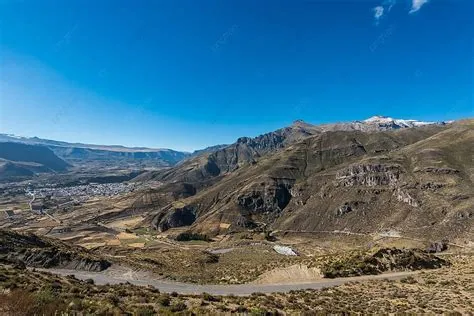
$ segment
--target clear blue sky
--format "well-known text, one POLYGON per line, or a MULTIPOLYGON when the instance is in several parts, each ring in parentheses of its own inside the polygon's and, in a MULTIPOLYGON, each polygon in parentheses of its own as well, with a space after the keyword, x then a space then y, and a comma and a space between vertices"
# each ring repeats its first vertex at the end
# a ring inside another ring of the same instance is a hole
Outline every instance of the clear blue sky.
POLYGON ((285 126, 298 118, 313 123, 364 119, 375 114, 426 120, 446 120, 473 116, 473 51, 474 39, 473 22, 474 0, 329 1, 227 0, 156 0, 152 1, 80 0, 55 1, 41 0, 0 0, 0 132, 80 142, 171 148, 181 150, 191 150, 219 143, 230 143, 240 136, 253 136, 285 126))

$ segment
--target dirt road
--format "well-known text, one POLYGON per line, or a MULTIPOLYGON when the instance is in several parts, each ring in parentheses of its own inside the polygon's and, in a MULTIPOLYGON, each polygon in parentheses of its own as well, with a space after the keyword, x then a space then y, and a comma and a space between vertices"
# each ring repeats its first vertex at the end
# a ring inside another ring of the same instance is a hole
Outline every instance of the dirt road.
POLYGON ((231 294, 244 296, 256 292, 266 293, 279 292, 288 292, 292 290, 311 289, 321 289, 327 287, 331 287, 354 281, 361 281, 383 279, 398 279, 417 273, 415 272, 401 272, 357 277, 330 279, 324 279, 310 282, 278 284, 250 284, 228 285, 203 285, 183 283, 157 279, 146 274, 132 271, 116 270, 111 268, 103 272, 92 272, 61 269, 43 269, 54 274, 67 275, 73 275, 80 280, 93 279, 96 284, 115 284, 128 282, 132 284, 143 286, 152 286, 157 288, 162 292, 177 292, 181 294, 199 294, 206 292, 215 295, 229 295, 231 294))

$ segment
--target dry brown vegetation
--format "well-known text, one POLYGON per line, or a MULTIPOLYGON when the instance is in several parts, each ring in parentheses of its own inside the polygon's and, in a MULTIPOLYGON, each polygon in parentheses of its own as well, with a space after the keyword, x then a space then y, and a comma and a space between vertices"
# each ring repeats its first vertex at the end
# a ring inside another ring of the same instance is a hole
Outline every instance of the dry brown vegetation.
MULTIPOLYGON (((417 247, 425 249, 432 242, 447 238, 456 250, 472 248, 474 192, 473 188, 472 145, 474 138, 474 120, 444 126, 369 133, 361 131, 317 128, 308 135, 300 124, 253 139, 244 139, 230 147, 209 155, 196 157, 174 168, 143 174, 164 184, 111 198, 95 198, 69 209, 53 211, 60 223, 28 211, 20 212, 13 220, 6 217, 0 220, 2 226, 35 232, 94 249, 89 252, 49 238, 32 243, 28 238, 18 246, 13 244, 9 234, 0 234, 0 260, 13 265, 19 257, 26 265, 46 267, 57 266, 90 269, 91 260, 108 260, 150 272, 168 279, 196 283, 234 284, 254 281, 265 272, 298 264, 319 269, 329 278, 416 268, 430 268, 423 263, 424 254, 401 255, 399 262, 392 257, 374 258, 374 252, 384 247, 417 247), (270 237, 277 239, 277 243, 290 245, 301 255, 297 257, 282 256, 273 251, 270 237), (232 248, 229 252, 213 254, 209 249, 232 248), (176 233, 188 242, 178 242, 171 237, 176 233), (296 241, 302 235, 314 244, 296 241)), ((181 313, 210 314, 235 312, 252 314, 347 313, 470 313, 473 309, 473 255, 442 256, 452 262, 451 267, 437 260, 436 268, 398 281, 375 281, 348 284, 331 289, 299 291, 283 294, 257 294, 247 297, 201 295, 197 296, 160 293, 157 289, 134 286, 129 284, 97 286, 90 282, 7 266, 0 266, 0 315, 47 315, 59 312, 93 314, 129 314, 144 315, 181 313)), ((23 192, 14 205, 9 197, 0 201, 6 208, 28 209, 23 192)), ((98 271, 108 266, 99 262, 98 271)), ((139 177, 136 181, 149 181, 147 177, 139 177)))
POLYGON ((351 276, 367 274, 376 274, 388 271, 395 271, 414 270, 422 268, 430 268, 429 264, 422 264, 419 268, 412 265, 422 263, 424 257, 430 261, 432 257, 416 248, 425 249, 427 245, 422 243, 415 243, 390 239, 379 240, 375 242, 357 239, 352 236, 344 236, 310 239, 306 236, 302 237, 286 237, 275 242, 267 242, 262 234, 247 234, 225 241, 204 242, 200 241, 182 242, 168 242, 146 248, 130 250, 124 247, 104 247, 96 249, 96 253, 109 255, 107 259, 113 261, 117 258, 117 262, 144 271, 151 271, 156 275, 173 280, 193 283, 210 284, 237 284, 255 281, 263 274, 279 268, 285 268, 296 265, 301 265, 308 268, 317 268, 327 272, 329 277, 329 269, 340 274, 332 276, 351 276), (272 246, 285 242, 298 252, 299 256, 286 256, 276 253, 272 246), (398 259, 390 258, 392 254, 379 253, 380 259, 376 256, 377 251, 386 248, 411 249, 413 250, 401 250, 398 259), (211 249, 220 249, 225 251, 213 254, 211 249), (357 269, 363 266, 370 269, 357 269))
POLYGON ((190 248, 185 246, 181 248, 169 247, 161 247, 131 251, 127 249, 112 249, 114 255, 123 256, 120 261, 141 270, 149 271, 172 280, 195 283, 232 284, 246 283, 255 280, 263 273, 279 267, 284 267, 301 262, 302 257, 288 257, 277 254, 269 245, 261 244, 256 244, 249 247, 236 247, 227 253, 216 254, 203 250, 203 247, 190 248))
POLYGON ((7 266, 0 266, 0 313, 6 315, 31 315, 35 313, 51 315, 56 311, 72 314, 76 312, 99 315, 153 315, 158 314, 162 315, 178 313, 188 314, 244 313, 259 315, 333 313, 337 314, 352 313, 420 313, 469 314, 474 308, 474 268, 472 264, 473 254, 449 255, 452 266, 423 272, 397 281, 384 280, 353 283, 321 290, 304 290, 287 293, 262 294, 256 293, 248 297, 226 296, 215 296, 204 293, 200 295, 180 295, 176 293, 162 293, 157 289, 126 284, 98 286, 86 281, 80 281, 72 277, 61 277, 42 272, 19 269, 7 266))

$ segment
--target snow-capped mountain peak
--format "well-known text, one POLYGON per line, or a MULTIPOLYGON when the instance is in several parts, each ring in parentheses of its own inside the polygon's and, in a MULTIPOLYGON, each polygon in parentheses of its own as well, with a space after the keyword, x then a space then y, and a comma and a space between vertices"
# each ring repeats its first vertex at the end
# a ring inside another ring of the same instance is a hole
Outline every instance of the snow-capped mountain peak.
POLYGON ((380 123, 390 122, 394 120, 393 118, 385 116, 376 115, 364 120, 364 122, 369 123, 373 122, 380 123))
POLYGON ((390 117, 377 115, 369 118, 363 121, 365 123, 369 124, 390 125, 401 127, 414 127, 428 125, 437 124, 437 122, 433 122, 421 121, 410 119, 395 119, 390 117))

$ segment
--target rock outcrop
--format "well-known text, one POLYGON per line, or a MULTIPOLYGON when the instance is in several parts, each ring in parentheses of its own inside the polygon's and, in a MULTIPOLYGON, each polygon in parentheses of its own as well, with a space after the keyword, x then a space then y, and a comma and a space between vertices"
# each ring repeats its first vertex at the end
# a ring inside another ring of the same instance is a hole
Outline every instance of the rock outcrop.
POLYGON ((365 275, 378 274, 389 271, 411 271, 423 269, 435 269, 450 265, 448 261, 435 256, 419 249, 409 249, 383 248, 372 254, 366 255, 362 254, 358 254, 333 262, 326 264, 322 269, 324 276, 328 278, 345 277, 365 275))
POLYGON ((260 190, 255 190, 243 194, 237 197, 238 205, 247 211, 252 214, 264 213, 269 212, 278 212, 282 210, 287 206, 290 201, 292 197, 289 191, 289 187, 283 184, 280 184, 275 186, 265 187, 260 190))
POLYGON ((366 203, 367 202, 359 201, 353 201, 349 202, 346 202, 342 205, 338 207, 335 211, 335 216, 337 217, 341 217, 351 212, 356 211, 364 207, 366 203))
POLYGON ((336 181, 343 186, 354 186, 358 185, 363 186, 372 186, 385 185, 392 186, 396 185, 401 173, 401 167, 397 165, 371 164, 362 164, 358 165, 353 165, 345 169, 338 172, 336 176, 336 181))
POLYGON ((161 213, 154 218, 152 223, 153 227, 162 232, 172 228, 192 225, 196 219, 196 213, 193 207, 189 206, 183 206, 185 207, 177 208, 163 209, 161 213))
POLYGON ((438 174, 455 174, 459 173, 459 170, 452 168, 447 168, 429 167, 425 167, 427 168, 420 169, 416 169, 415 172, 422 172, 438 174))
POLYGON ((394 194, 399 202, 400 201, 414 207, 418 207, 419 205, 419 203, 407 192, 399 188, 398 187, 394 194))
POLYGON ((22 234, 5 230, 0 230, 0 262, 8 264, 21 264, 26 266, 42 268, 62 268, 92 271, 101 271, 106 269, 112 264, 106 260, 102 259, 82 248, 70 246, 62 242, 45 238, 30 234, 22 234))
MULTIPOLYGON (((8 262, 21 262, 30 267, 51 268, 55 267, 58 268, 63 268, 98 272, 106 269, 111 265, 108 261, 99 259, 94 259, 77 255, 73 253, 64 252, 55 247, 50 248, 27 248, 16 251, 8 251, 8 255, 4 256, 0 255, 1 260, 8 262)), ((0 253, 4 253, 5 249, 0 249, 0 253)))
POLYGON ((448 240, 441 240, 443 241, 438 241, 434 242, 427 247, 426 251, 429 253, 435 253, 444 251, 448 249, 448 240))

